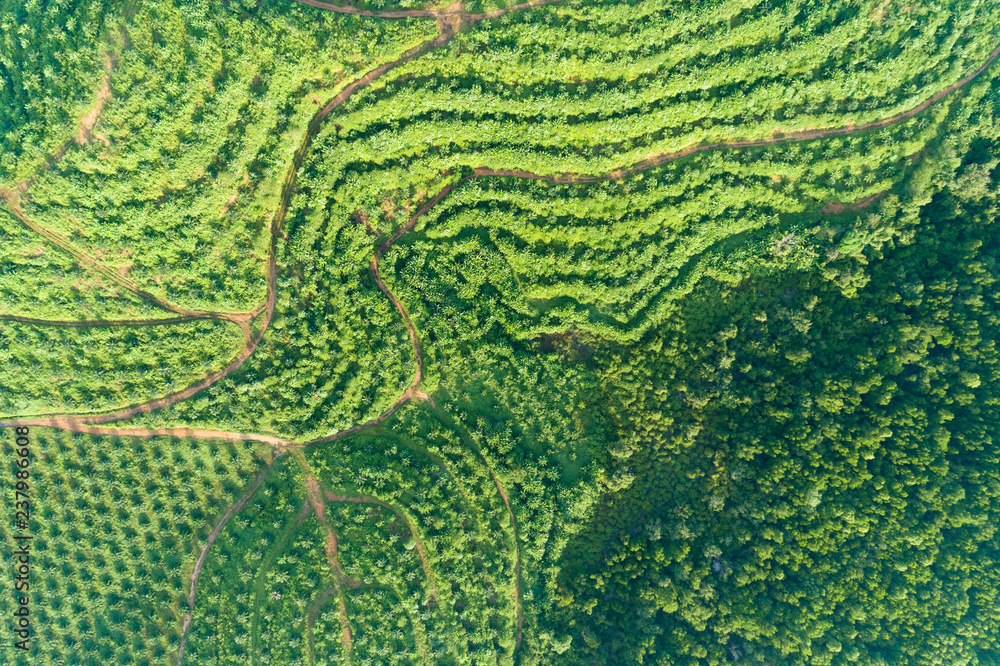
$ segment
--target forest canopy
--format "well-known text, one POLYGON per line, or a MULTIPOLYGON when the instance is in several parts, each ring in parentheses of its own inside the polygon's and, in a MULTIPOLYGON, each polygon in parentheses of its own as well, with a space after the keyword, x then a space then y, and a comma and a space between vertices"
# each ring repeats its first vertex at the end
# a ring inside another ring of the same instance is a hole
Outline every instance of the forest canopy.
POLYGON ((31 529, 37 556, 30 599, 36 631, 29 650, 9 663, 570 666, 774 664, 916 666, 1000 664, 1000 313, 1000 4, 989 2, 592 0, 428 2, 405 0, 0 0, 0 425, 7 441, 30 428, 32 518, 27 529, 0 520, 4 540, 31 529))

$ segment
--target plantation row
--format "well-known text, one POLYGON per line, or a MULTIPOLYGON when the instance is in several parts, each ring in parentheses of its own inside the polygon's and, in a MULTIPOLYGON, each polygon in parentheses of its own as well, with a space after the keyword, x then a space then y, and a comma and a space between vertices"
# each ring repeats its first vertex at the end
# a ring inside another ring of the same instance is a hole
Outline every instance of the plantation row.
MULTIPOLYGON (((193 447, 189 442, 168 438, 148 440, 77 435, 31 428, 32 565, 30 605, 36 634, 28 662, 11 653, 9 664, 95 664, 164 663, 177 651, 180 628, 179 616, 186 612, 187 586, 196 554, 218 516, 242 491, 245 479, 257 473, 267 452, 255 444, 233 444, 204 441, 193 447)), ((0 535, 12 544, 15 532, 10 521, 0 523, 0 535)), ((14 598, 14 578, 7 577, 2 584, 6 598, 14 598)))
MULTIPOLYGON (((916 187, 912 154, 947 152, 948 133, 967 122, 971 91, 960 110, 953 104, 951 117, 924 116, 879 134, 788 145, 762 150, 704 154, 617 182, 580 186, 488 177, 474 179, 453 192, 428 214, 383 265, 387 274, 405 279, 401 294, 415 293, 428 302, 427 319, 437 305, 457 297, 467 317, 478 309, 491 313, 491 323, 467 319, 468 327, 500 325, 517 338, 532 338, 573 328, 620 340, 637 340, 671 314, 672 303, 690 291, 706 269, 703 255, 718 252, 724 244, 751 235, 766 237, 797 223, 799 227, 848 208, 838 202, 859 202, 878 226, 898 223, 898 201, 914 197, 901 186, 916 187), (475 303, 495 292, 510 316, 475 303)), ((851 241, 844 230, 833 232, 845 246, 851 241)))
MULTIPOLYGON (((163 311, 122 289, 118 285, 79 266, 72 256, 47 243, 27 228, 4 209, 0 209, 0 291, 3 295, 1 315, 17 314, 49 319, 96 319, 153 318, 164 315, 163 311)), ((120 258, 125 268, 128 257, 124 253, 120 258)))
MULTIPOLYGON (((2 27, 10 42, 19 23, 49 37, 1 66, 1 101, 28 114, 3 141, 12 141, 0 169, 1 186, 11 191, 22 181, 30 186, 22 207, 27 217, 70 239, 75 246, 98 256, 143 288, 182 307, 221 311, 249 311, 264 300, 269 225, 277 207, 280 189, 310 118, 342 87, 377 62, 385 61, 430 35, 434 25, 426 21, 382 22, 355 17, 335 16, 283 2, 218 4, 203 0, 161 1, 131 7, 86 3, 86 7, 11 8, 2 27), (96 34, 112 36, 96 51, 63 52, 68 34, 93 39, 96 34), (61 100, 36 109, 34 99, 52 94, 61 100), (85 110, 66 117, 72 98, 85 110), (68 148, 59 160, 50 162, 61 146, 68 148), (88 114, 93 127, 84 131, 88 114), (65 89, 69 79, 77 88, 65 89)), ((60 258, 36 258, 38 278, 20 269, 14 274, 27 285, 44 278, 43 265, 49 270, 48 282, 65 275, 60 258)), ((125 304, 118 304, 131 318, 145 314, 125 304)), ((73 318, 74 309, 60 307, 62 318, 73 318)), ((42 308, 57 306, 40 297, 42 308)))
POLYGON ((0 419, 70 413, 81 414, 105 412, 140 402, 152 396, 165 395, 185 389, 229 362, 245 340, 236 325, 205 321, 158 326, 110 328, 105 327, 79 328, 0 321, 0 384, 4 389, 0 394, 0 419))
MULTIPOLYGON (((559 31, 578 31, 582 25, 621 37, 627 15, 609 6, 591 7, 584 22, 575 9, 558 5, 488 23, 459 36, 454 50, 434 52, 413 61, 362 91, 327 121, 299 183, 302 191, 292 199, 287 242, 278 243, 281 276, 275 325, 239 380, 171 413, 153 416, 149 423, 199 423, 235 430, 259 429, 307 440, 369 419, 391 404, 412 373, 412 363, 398 319, 365 271, 371 240, 365 233, 365 224, 388 232, 414 212, 410 199, 423 200, 431 189, 462 176, 461 164, 476 165, 485 156, 472 145, 452 145, 446 158, 397 152, 380 143, 378 161, 391 160, 374 172, 358 142, 391 132, 419 131, 425 147, 432 126, 448 127, 440 136, 454 137, 458 126, 475 127, 479 136, 490 119, 427 121, 419 110, 425 104, 412 95, 420 91, 444 104, 467 104, 476 109, 501 109, 504 105, 481 92, 483 86, 507 85, 488 54, 501 59, 520 52, 527 59, 537 44, 555 44, 559 31), (400 129, 378 129, 379 118, 398 117, 400 129), (402 185, 386 169, 411 181, 402 185), (442 89, 411 88, 432 83, 442 89), (406 84, 390 83, 396 77, 406 77, 406 84), (461 76, 444 75, 450 67, 461 76), (259 394, 269 395, 262 406, 259 394)), ((544 201, 560 200, 562 189, 510 183, 497 195, 482 195, 483 188, 496 187, 477 180, 450 194, 428 217, 428 237, 437 245, 444 233, 464 239, 459 255, 476 254, 462 229, 488 224, 490 238, 481 250, 491 257, 488 275, 502 294, 505 309, 519 313, 512 324, 500 323, 521 339, 561 331, 570 325, 620 339, 634 340, 669 315, 672 298, 688 292, 704 270, 696 258, 731 237, 754 233, 827 201, 865 201, 900 183, 911 155, 937 148, 941 116, 958 103, 951 98, 918 117, 882 132, 775 149, 704 156, 635 177, 619 186, 575 188, 572 204, 549 206, 508 201, 507 188, 542 187, 544 201), (587 238, 568 252, 560 245, 587 238), (613 197, 607 211, 598 200, 606 196, 613 197), (439 231, 437 218, 447 222, 439 231)), ((233 231, 242 241, 222 244, 216 210, 227 207, 224 169, 183 168, 157 157, 155 169, 202 175, 166 186, 171 196, 142 204, 144 194, 109 200, 94 210, 114 210, 117 216, 137 205, 135 220, 88 226, 78 205, 84 198, 63 197, 59 206, 43 206, 47 186, 65 175, 108 198, 115 191, 95 169, 114 170, 116 187, 132 183, 146 188, 158 178, 152 172, 127 170, 121 160, 134 159, 140 139, 161 152, 172 143, 162 136, 166 122, 151 122, 121 130, 120 161, 100 156, 109 149, 98 141, 75 147, 32 185, 25 214, 81 243, 82 248, 153 293, 173 298, 176 305, 228 309, 233 305, 212 300, 242 293, 237 307, 249 308, 260 302, 266 253, 268 206, 254 214, 253 228, 233 231), (122 238, 131 237, 162 266, 174 266, 177 272, 141 273, 149 263, 122 238), (144 234, 161 231, 178 224, 178 232, 151 244, 144 234), (171 221, 154 221, 147 204, 171 221), (231 284, 203 280, 208 271, 231 284), (122 175, 143 172, 141 180, 122 175), (248 273, 232 269, 240 261, 248 273)), ((94 132, 137 122, 129 104, 141 104, 139 93, 157 70, 164 76, 193 76, 175 72, 185 43, 208 29, 190 17, 219 22, 222 37, 261 39, 250 23, 234 23, 231 15, 202 10, 185 13, 157 5, 143 9, 145 22, 127 27, 138 32, 111 69, 112 94, 94 132), (137 62, 159 58, 160 66, 127 84, 115 78, 133 70, 125 66, 125 55, 137 62), (188 27, 163 38, 157 21, 179 21, 188 27)), ((282 87, 292 79, 281 78, 274 91, 268 85, 274 77, 248 66, 212 79, 202 91, 186 86, 182 105, 208 129, 223 123, 222 116, 207 116, 207 108, 230 114, 236 106, 240 122, 251 123, 254 108, 270 109, 269 95, 292 95, 282 87), (261 80, 251 86, 238 77, 253 75, 261 80)), ((46 311, 68 318, 79 316, 56 305, 72 301, 75 272, 61 251, 29 246, 16 261, 9 262, 10 278, 24 294, 41 293, 49 296, 46 311), (22 277, 27 275, 47 285, 44 291, 22 277)), ((648 28, 666 31, 665 44, 707 50, 713 30, 749 30, 756 19, 769 20, 784 11, 794 23, 801 14, 794 6, 749 8, 720 25, 717 16, 703 15, 708 37, 691 28, 698 23, 646 5, 648 28)), ((848 12, 821 19, 813 28, 821 32, 827 21, 864 25, 865 45, 875 38, 909 40, 917 28, 907 12, 888 11, 878 20, 848 12)), ((342 17, 298 7, 287 16, 270 19, 275 26, 310 17, 325 26, 314 38, 332 40, 362 19, 342 17)), ((150 316, 147 303, 136 308, 132 295, 116 301, 99 295, 86 316, 150 316)), ((630 108, 608 88, 576 92, 582 102, 606 108, 630 108)), ((485 273, 471 265, 458 282, 466 303, 485 285, 485 273)), ((935 16, 956 30, 979 30, 976 14, 956 16, 943 10, 935 16)), ((204 68, 209 71, 220 59, 224 45, 202 40, 204 68)), ((171 151, 204 165, 214 144, 205 138, 205 156, 179 145, 171 151)), ((649 76, 619 82, 626 89, 662 79, 667 69, 652 69, 649 76)), ((270 181, 270 207, 276 203, 277 186, 287 162, 259 182, 270 181)), ((249 172, 242 166, 233 173, 233 187, 249 193, 253 188, 239 174, 249 172)), ((841 123, 883 117, 897 109, 888 107, 881 112, 849 118, 838 115, 841 123)), ((612 161, 580 168, 611 168, 629 157, 618 149, 612 161)), ((294 114, 287 116, 286 149, 293 147, 294 114)), ((292 47, 274 36, 272 59, 292 47)), ((541 171, 574 167, 547 158, 541 171)), ((939 89, 968 70, 933 79, 939 89)), ((219 141, 235 142, 242 134, 231 127, 219 141)), ((773 49, 798 49, 795 39, 785 38, 773 49)), ((519 157, 502 162, 505 167, 531 165, 519 157)), ((548 107, 540 98, 525 103, 536 110, 548 107)), ((435 251, 439 248, 413 243, 415 252, 435 251)), ((650 120, 656 115, 650 109, 634 112, 650 120)), ((262 126, 277 123, 273 108, 262 126)), ((426 275, 408 277, 427 288, 426 275)), ((952 124, 960 122, 967 102, 957 112, 952 124)), ((153 395, 137 393, 122 404, 153 395)), ((315 109, 315 103, 305 100, 301 109, 315 109)), ((374 26, 411 24, 375 21, 374 26)), ((470 318, 467 325, 493 325, 470 318)), ((567 134, 567 145, 582 145, 567 134)), ((967 34, 970 44, 986 44, 967 34)), ((854 64, 861 67, 870 59, 858 58, 854 64)), ((224 226, 233 215, 228 212, 221 219, 224 226)), ((818 115, 808 123, 826 123, 818 115)), ((156 90, 170 90, 166 80, 156 90)), ((248 129, 245 137, 260 135, 248 129)))
POLYGON ((990 26, 995 10, 982 3, 958 13, 953 8, 899 7, 870 2, 858 7, 837 4, 806 13, 792 3, 717 3, 698 11, 650 2, 625 9, 614 3, 574 7, 560 4, 482 24, 441 49, 406 64, 349 100, 316 139, 315 175, 325 187, 310 199, 310 207, 329 207, 335 215, 364 210, 374 227, 386 233, 401 223, 406 201, 419 201, 473 168, 520 169, 542 174, 567 173, 604 174, 654 155, 724 140, 767 138, 801 129, 856 125, 889 117, 913 107, 973 71, 995 46, 990 26), (693 72, 680 71, 700 59, 705 62, 693 72), (575 52, 574 43, 604 53, 575 52), (961 41, 966 58, 953 57, 961 41))
MULTIPOLYGON (((795 262, 819 243, 823 252, 847 254, 915 222, 915 212, 939 177, 933 160, 945 161, 971 139, 963 134, 965 126, 992 123, 996 92, 992 79, 983 79, 912 119, 877 132, 755 149, 723 151, 697 155, 611 183, 575 185, 492 177, 476 178, 451 191, 382 259, 382 280, 402 298, 424 336, 428 361, 427 390, 433 390, 437 365, 450 354, 434 350, 436 339, 481 339, 485 330, 526 340, 572 328, 632 342, 671 317, 676 304, 706 275, 726 276, 725 257, 739 247, 761 248, 795 262), (440 333, 434 330, 442 318, 461 322, 440 333), (860 214, 862 226, 849 222, 860 214)), ((368 266, 373 239, 368 228, 380 215, 397 225, 416 212, 415 205, 385 201, 377 214, 332 201, 313 206, 314 192, 329 196, 326 177, 316 171, 319 160, 308 163, 288 217, 289 240, 278 244, 280 275, 275 322, 239 377, 226 379, 201 402, 182 404, 136 422, 157 427, 183 422, 235 430, 262 429, 304 441, 369 420, 393 403, 413 375, 413 361, 400 318, 373 283, 368 266), (258 387, 267 388, 266 404, 260 401, 258 387)), ((850 274, 841 276, 845 290, 853 289, 850 274)))
MULTIPOLYGON (((351 100, 324 129, 322 178, 348 210, 365 209, 378 229, 391 228, 402 199, 438 185, 439 173, 469 166, 600 173, 658 152, 725 138, 749 138, 805 127, 857 124, 903 111, 952 83, 983 59, 989 47, 991 10, 984 2, 962 10, 835 5, 806 16, 796 4, 721 5, 693 12, 646 2, 636 15, 609 4, 576 8, 557 5, 487 23, 457 37, 450 47, 412 61, 351 100), (784 109, 769 124, 762 119, 787 100, 796 100, 800 110, 784 109), (815 79, 799 92, 785 89, 804 72, 815 79), (373 189, 349 176, 365 174, 373 189), (713 108, 732 117, 713 117, 713 108), (960 42, 963 58, 953 57, 960 42)), ((429 36, 430 21, 378 21, 295 6, 253 8, 254 21, 239 21, 238 9, 193 2, 148 4, 120 15, 110 7, 24 16, 42 32, 59 34, 71 20, 87 34, 100 29, 119 36, 103 51, 71 65, 52 52, 58 70, 104 72, 89 84, 82 106, 93 110, 96 91, 107 88, 92 130, 74 143, 75 128, 47 115, 22 123, 20 133, 44 127, 55 143, 20 138, 18 146, 37 146, 8 168, 7 184, 32 179, 25 215, 118 265, 143 288, 186 308, 247 311, 263 299, 268 220, 274 213, 280 186, 308 118, 357 72, 429 36), (47 157, 68 141, 69 150, 52 168, 39 173, 47 157)), ((11 104, 33 89, 23 73, 6 72, 11 104)), ((58 77, 44 75, 37 84, 73 98, 58 77)))
MULTIPOLYGON (((985 1, 950 7, 872 2, 815 7, 777 1, 745 3, 560 3, 478 25, 363 88, 325 119, 297 177, 276 251, 275 313, 255 352, 238 371, 186 401, 122 422, 129 427, 200 427, 312 440, 371 421, 410 388, 417 360, 401 317, 370 273, 373 251, 435 195, 453 187, 380 257, 380 277, 411 315, 420 340, 424 393, 375 429, 284 455, 228 524, 220 517, 253 483, 269 455, 248 444, 49 435, 40 430, 38 546, 45 587, 37 593, 41 663, 174 663, 183 640, 188 664, 663 664, 792 663, 922 666, 990 661, 1000 649, 996 570, 995 350, 1000 92, 994 69, 915 117, 863 134, 697 154, 609 182, 548 182, 513 173, 602 175, 696 142, 774 137, 801 128, 855 126, 912 109, 976 70, 995 46, 997 8, 985 1), (215 525, 221 529, 200 573, 191 623, 181 637, 194 563, 215 525)), ((238 312, 260 306, 272 216, 308 119, 351 79, 434 35, 434 20, 371 20, 298 5, 164 0, 139 6, 30 2, 0 19, 2 100, 17 108, 0 172, 11 213, 2 219, 0 349, 4 349, 3 414, 104 411, 174 391, 225 365, 250 334, 235 324, 201 321, 144 327, 68 328, 11 320, 10 315, 67 319, 164 317, 116 281, 99 282, 80 252, 176 306, 238 312), (21 216, 71 242, 78 257, 25 233, 21 216), (50 110, 33 100, 60 97, 72 102, 50 110), (27 28, 48 36, 29 49, 27 28)))

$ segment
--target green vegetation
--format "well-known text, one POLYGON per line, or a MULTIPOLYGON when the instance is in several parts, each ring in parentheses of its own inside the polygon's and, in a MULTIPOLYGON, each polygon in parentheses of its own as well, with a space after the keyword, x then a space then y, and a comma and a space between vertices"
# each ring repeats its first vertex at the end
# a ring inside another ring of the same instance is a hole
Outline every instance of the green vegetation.
POLYGON ((277 281, 278 298, 274 318, 255 354, 241 367, 238 374, 213 386, 195 401, 181 402, 167 410, 155 412, 133 423, 157 428, 182 423, 240 431, 272 432, 306 441, 372 419, 396 399, 411 379, 414 360, 405 329, 393 307, 377 289, 366 266, 372 246, 362 227, 347 222, 322 237, 300 241, 296 238, 278 246, 284 268, 277 281))
MULTIPOLYGON (((927 664, 944 655, 953 663, 987 663, 999 646, 1000 607, 996 601, 997 450, 993 444, 997 384, 996 233, 997 196, 966 203, 962 175, 925 206, 913 243, 866 252, 865 284, 849 297, 823 273, 794 271, 749 281, 738 290, 710 284, 685 307, 686 331, 647 340, 644 355, 625 349, 602 356, 610 415, 623 426, 616 472, 635 480, 603 503, 589 533, 580 536, 561 578, 564 621, 584 638, 581 651, 619 663, 666 653, 677 663, 724 663, 736 651, 752 663, 814 663, 927 664)), ((982 164, 965 161, 964 176, 983 171, 982 164)), ((830 263, 828 271, 859 260, 844 256, 830 263)))
POLYGON ((382 22, 356 17, 331 15, 282 2, 215 3, 206 0, 162 1, 147 3, 52 3, 43 10, 39 1, 5 9, 2 19, 7 42, 14 45, 21 31, 38 31, 51 51, 31 41, 7 52, 0 75, 6 81, 0 101, 28 116, 5 118, 5 152, 0 177, 13 190, 19 182, 30 182, 24 215, 104 260, 142 288, 178 306, 202 310, 247 311, 264 301, 269 222, 277 207, 280 189, 308 120, 342 87, 377 63, 425 39, 433 25, 425 21, 382 22), (90 49, 74 50, 66 43, 86 36, 90 49), (64 145, 68 148, 58 161, 51 161, 64 145))
POLYGON ((382 231, 396 227, 404 205, 479 166, 547 173, 604 174, 654 155, 721 140, 766 138, 802 129, 855 125, 892 116, 914 106, 969 73, 995 45, 996 8, 982 2, 962 8, 884 3, 836 3, 806 11, 798 2, 741 3, 715 2, 696 8, 673 2, 644 2, 635 6, 618 3, 557 4, 543 11, 512 14, 460 35, 444 49, 408 63, 346 102, 336 121, 325 125, 314 152, 327 156, 316 166, 331 219, 341 219, 361 208, 382 231), (958 42, 969 60, 952 57, 958 42))
MULTIPOLYGON (((256 492, 240 514, 234 517, 215 543, 200 576, 197 600, 184 657, 197 664, 231 664, 246 663, 251 650, 259 647, 264 623, 268 636, 274 631, 296 633, 301 641, 303 619, 299 617, 289 626, 286 617, 275 618, 270 612, 263 614, 260 606, 272 603, 271 592, 288 591, 291 601, 307 599, 304 592, 292 593, 287 586, 288 573, 280 573, 286 568, 287 558, 282 558, 279 567, 275 567, 305 517, 293 480, 294 469, 284 459, 275 464, 263 486, 256 492), (280 576, 280 585, 274 585, 275 576, 280 576)), ((305 581, 297 576, 295 583, 312 590, 313 577, 305 581)))
MULTIPOLYGON (((400 425, 409 436, 368 439, 310 450, 307 456, 322 486, 338 489, 334 496, 342 500, 327 507, 342 541, 341 554, 345 574, 359 583, 361 588, 375 586, 395 595, 420 613, 431 662, 452 663, 461 655, 481 655, 473 664, 513 652, 513 630, 517 615, 511 587, 514 570, 510 534, 504 528, 506 512, 487 471, 462 446, 458 435, 446 429, 432 428, 418 420, 405 419, 400 425), (351 503, 351 499, 369 502, 365 504, 351 503)), ((379 617, 367 617, 362 609, 352 612, 353 604, 348 607, 349 614, 381 638, 371 639, 373 649, 391 638, 397 627, 379 625, 379 617)), ((371 591, 358 604, 369 607, 371 591)))
MULTIPOLYGON (((577 29, 576 9, 554 4, 541 22, 533 12, 483 24, 449 46, 403 65, 349 99, 321 129, 299 179, 285 225, 288 241, 278 245, 280 278, 277 328, 265 334, 265 346, 247 365, 246 376, 227 379, 211 402, 200 408, 186 403, 141 421, 155 428, 183 422, 239 430, 262 429, 302 441, 367 421, 391 405, 413 374, 400 319, 370 279, 371 229, 385 235, 402 225, 430 195, 481 166, 549 172, 605 173, 650 154, 683 148, 696 141, 768 136, 736 133, 651 135, 627 154, 616 144, 590 157, 579 148, 580 136, 552 131, 569 147, 531 149, 525 140, 539 110, 564 108, 568 97, 539 82, 534 93, 523 92, 524 117, 496 111, 504 129, 483 129, 511 88, 496 68, 509 61, 535 73, 556 65, 539 61, 538 31, 556 43, 552 30, 577 29), (456 140, 461 131, 495 143, 488 146, 456 140), (487 86, 499 87, 495 96, 485 96, 487 86)), ((460 239, 456 253, 468 250, 470 225, 489 234, 489 268, 471 267, 460 308, 471 330, 500 316, 500 325, 523 327, 515 335, 526 338, 582 327, 616 339, 636 340, 670 315, 668 301, 691 290, 703 270, 694 260, 726 239, 776 224, 785 215, 818 210, 828 202, 860 202, 896 187, 914 170, 912 156, 941 148, 941 133, 964 123, 970 110, 952 97, 917 117, 878 132, 751 151, 729 151, 700 155, 623 181, 586 188, 477 179, 452 192, 422 220, 431 244, 404 235, 402 248, 439 254, 442 235, 460 239), (531 323, 503 315, 476 294, 486 278, 505 295, 505 310, 536 313, 531 323)), ((887 117, 932 95, 910 99, 873 98, 870 114, 810 115, 786 128, 836 126, 887 117)), ((592 122, 617 135, 620 120, 605 111, 612 108, 660 126, 651 111, 629 110, 608 87, 592 86, 578 94, 602 111, 592 122)), ((910 13, 887 11, 885 20, 866 29, 887 39, 909 39, 910 13)), ((593 7, 590 21, 613 35, 629 17, 610 7, 593 7)), ((621 74, 625 88, 653 81, 669 66, 655 60, 643 77, 621 74)), ((992 46, 978 24, 956 21, 972 45, 992 46)), ((933 78, 938 91, 975 68, 971 66, 933 78)), ((386 260, 396 262, 382 277, 388 282, 406 271, 394 250, 386 260)), ((577 61, 575 54, 555 49, 550 56, 563 69, 577 61)), ((442 256, 440 272, 453 281, 458 257, 442 256)), ((650 14, 678 30, 684 23, 665 10, 650 14)), ((961 93, 973 98, 983 93, 978 82, 961 93)), ((421 291, 431 289, 426 275, 418 275, 421 291)), ((433 302, 428 317, 436 317, 442 304, 433 302)), ((705 42, 681 29, 683 39, 705 42)), ((412 309, 414 297, 405 293, 402 300, 412 309)))
MULTIPOLYGON (((263 445, 205 440, 194 446, 184 440, 166 437, 149 439, 78 435, 32 428, 30 495, 32 504, 31 591, 32 624, 36 631, 30 661, 21 661, 6 647, 5 663, 66 664, 164 663, 177 648, 180 632, 179 618, 186 612, 188 583, 193 563, 208 534, 225 509, 241 492, 246 479, 257 474, 270 454, 263 445)), ((13 575, 3 580, 4 601, 16 598, 13 575)), ((3 520, 0 532, 6 543, 13 543, 14 525, 3 520)))
POLYGON ((999 418, 1000 98, 997 3, 734 1, 555 2, 480 21, 474 14, 515 4, 361 1, 338 11, 279 1, 32 2, 0 4, 0 181, 0 419, 95 433, 87 424, 133 404, 156 407, 106 425, 145 439, 36 432, 37 639, 31 657, 43 663, 337 664, 722 666, 727 663, 891 666, 988 665, 1000 660, 999 418))
POLYGON ((236 326, 215 322, 203 321, 162 326, 111 328, 77 328, 7 322, 0 322, 0 387, 0 417, 33 416, 70 412, 81 414, 109 411, 142 402, 150 395, 170 394, 186 388, 231 359, 244 339, 236 326))
POLYGON ((30 314, 36 318, 60 320, 154 318, 165 313, 102 276, 97 276, 77 263, 71 255, 48 244, 5 210, 0 210, 0 286, 3 294, 0 315, 30 314))

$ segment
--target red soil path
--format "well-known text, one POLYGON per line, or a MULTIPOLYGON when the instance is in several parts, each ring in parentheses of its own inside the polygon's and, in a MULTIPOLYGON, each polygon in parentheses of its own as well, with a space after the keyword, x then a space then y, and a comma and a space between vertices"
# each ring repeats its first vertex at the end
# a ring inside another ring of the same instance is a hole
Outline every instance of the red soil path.
MULTIPOLYGON (((111 96, 110 75, 117 56, 105 54, 104 59, 104 72, 91 109, 81 118, 75 135, 60 146, 44 163, 39 173, 43 173, 53 167, 68 151, 73 144, 83 145, 87 143, 106 102, 111 96)), ((36 175, 18 183, 16 187, 17 193, 25 193, 33 182, 36 175)))
POLYGON ((326 491, 326 498, 332 502, 367 504, 378 506, 390 511, 406 524, 414 541, 423 572, 431 589, 430 598, 434 599, 437 595, 435 583, 424 546, 421 542, 415 526, 402 512, 392 505, 376 498, 367 496, 336 494, 330 491, 326 491))
MULTIPOLYGON (((185 311, 140 290, 134 292, 171 311, 190 317, 214 317, 242 323, 248 340, 240 354, 222 370, 211 373, 187 389, 109 414, 86 416, 63 415, 0 422, 0 426, 32 425, 53 427, 71 431, 146 437, 184 433, 181 436, 264 441, 282 448, 295 445, 278 438, 245 433, 228 433, 208 430, 91 428, 90 424, 121 420, 187 399, 235 371, 253 353, 267 328, 273 314, 276 284, 275 246, 294 188, 296 175, 324 118, 356 91, 398 66, 446 43, 462 25, 500 16, 507 12, 549 4, 557 0, 540 0, 484 14, 465 14, 457 4, 445 10, 412 10, 425 14, 404 13, 398 16, 333 6, 311 0, 298 0, 328 10, 387 18, 423 15, 441 19, 459 17, 459 21, 439 20, 440 35, 409 50, 396 60, 379 67, 349 85, 313 118, 286 178, 278 211, 273 220, 268 267, 268 295, 264 304, 251 313, 232 314, 185 311), (263 312, 265 316, 257 334, 250 337, 248 322, 263 312)), ((678 151, 654 155, 630 166, 599 176, 566 174, 545 176, 525 171, 478 168, 473 173, 442 189, 376 250, 370 266, 377 285, 398 310, 406 325, 414 350, 417 368, 411 385, 390 408, 371 421, 333 435, 308 442, 304 446, 333 441, 381 423, 413 397, 428 398, 418 389, 422 377, 423 359, 417 333, 403 305, 382 282, 378 270, 378 261, 400 237, 456 187, 473 178, 484 177, 515 177, 561 183, 590 183, 620 179, 698 153, 716 150, 762 147, 860 133, 883 128, 913 117, 978 77, 1000 54, 999 45, 978 69, 917 106, 889 118, 864 124, 833 128, 800 130, 768 139, 733 141, 696 145, 678 151)), ((231 506, 213 531, 196 564, 189 596, 190 611, 184 622, 178 665, 182 659, 187 630, 191 621, 197 579, 209 548, 230 518, 244 505, 263 481, 273 462, 238 502, 231 506)), ((30 222, 17 205, 17 194, 6 192, 5 196, 18 218, 35 231, 69 251, 66 241, 49 230, 30 222)), ((520 608, 521 570, 518 556, 516 589, 518 612, 518 647, 524 618, 520 608)), ((517 537, 513 511, 506 493, 495 474, 490 471, 508 510, 517 537)), ((103 267, 78 249, 73 255, 103 273, 103 267)), ((338 501, 360 501, 339 496, 338 501)), ((349 647, 350 635, 347 628, 345 638, 349 647)), ((124 279, 116 274, 118 284, 124 279)))
POLYGON ((188 598, 189 610, 183 622, 181 639, 177 662, 177 666, 181 665, 186 644, 187 633, 193 617, 196 590, 200 573, 210 548, 228 522, 249 500, 263 482, 277 460, 283 454, 279 452, 265 468, 250 487, 226 512, 210 534, 206 543, 200 553, 195 565, 191 580, 188 598))
POLYGON ((305 479, 306 494, 309 500, 306 506, 312 506, 315 513, 326 533, 325 553, 329 564, 334 573, 334 578, 333 590, 337 598, 339 611, 339 622, 341 626, 341 642, 344 649, 349 654, 351 650, 352 636, 344 593, 345 586, 355 590, 361 586, 361 582, 348 577, 344 571, 338 556, 338 538, 335 528, 326 518, 324 493, 308 465, 301 451, 297 451, 293 454, 302 467, 305 479))
MULTIPOLYGON (((987 69, 1000 54, 999 45, 975 71, 913 108, 889 118, 864 124, 833 128, 800 130, 768 139, 722 142, 692 146, 678 151, 654 155, 633 165, 602 175, 581 175, 575 174, 541 175, 521 170, 500 170, 481 167, 455 183, 446 186, 379 247, 371 263, 372 272, 379 288, 397 308, 406 324, 414 349, 417 366, 413 382, 394 404, 376 418, 335 434, 307 442, 303 446, 330 442, 380 424, 412 398, 430 399, 418 389, 422 374, 422 357, 417 332, 402 304, 385 286, 378 272, 378 261, 397 239, 415 226, 416 222, 456 187, 473 178, 484 177, 514 177, 561 183, 590 183, 620 179, 697 153, 715 150, 760 147, 860 133, 886 127, 913 117, 973 80, 987 69)), ((2 421, 0 426, 27 425, 46 426, 87 433, 86 425, 121 420, 187 399, 235 371, 252 354, 268 326, 274 309, 276 273, 274 251, 281 224, 287 212, 297 173, 324 118, 359 89, 400 65, 446 43, 455 32, 446 26, 440 35, 407 51, 395 61, 382 65, 349 85, 313 118, 286 178, 278 211, 272 223, 272 240, 269 252, 268 295, 265 304, 247 315, 253 316, 263 310, 265 317, 259 331, 232 362, 223 369, 212 373, 187 389, 108 414, 84 416, 62 415, 2 421)), ((465 15, 470 21, 494 18, 510 11, 549 4, 550 0, 537 1, 485 14, 465 15)), ((162 434, 162 430, 130 429, 132 436, 153 436, 162 434)), ((230 438, 267 440, 262 436, 246 433, 230 433, 230 438)), ((200 431, 211 437, 221 436, 217 431, 200 431)), ((224 318, 237 315, 218 315, 224 318)))
POLYGON ((95 320, 57 320, 37 318, 8 314, 0 314, 0 321, 10 321, 34 325, 41 325, 54 327, 75 328, 105 328, 128 327, 138 327, 170 325, 189 322, 199 319, 199 317, 181 316, 157 319, 132 319, 110 320, 99 319, 95 320))
POLYGON ((297 2, 332 12, 379 18, 442 18, 459 17, 463 22, 472 23, 499 17, 506 13, 528 9, 554 3, 561 0, 537 0, 491 11, 477 14, 465 12, 460 1, 444 9, 384 10, 369 10, 361 9, 348 5, 337 5, 315 0, 294 0, 297 2))

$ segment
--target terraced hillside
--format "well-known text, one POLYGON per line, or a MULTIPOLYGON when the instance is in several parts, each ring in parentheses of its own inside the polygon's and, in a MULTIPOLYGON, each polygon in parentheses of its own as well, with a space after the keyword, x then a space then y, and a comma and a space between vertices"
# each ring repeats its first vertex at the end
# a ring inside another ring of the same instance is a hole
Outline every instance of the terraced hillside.
POLYGON ((36 440, 37 639, 26 663, 370 664, 992 664, 1000 654, 1000 604, 997 600, 996 302, 995 289, 1000 141, 1000 8, 994 3, 733 1, 360 3, 280 0, 34 1, 0 3, 0 142, 0 355, 0 425, 30 427, 36 440), (112 522, 116 538, 94 552, 112 522))

